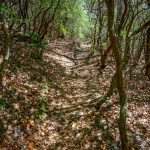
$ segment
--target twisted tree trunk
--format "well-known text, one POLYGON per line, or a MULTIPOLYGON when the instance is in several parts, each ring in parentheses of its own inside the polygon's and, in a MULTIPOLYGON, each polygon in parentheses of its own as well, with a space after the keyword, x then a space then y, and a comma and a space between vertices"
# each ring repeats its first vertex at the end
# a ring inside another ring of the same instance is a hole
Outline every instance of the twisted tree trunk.
POLYGON ((120 112, 119 125, 119 129, 121 141, 121 149, 124 150, 129 150, 128 140, 126 130, 126 125, 127 107, 127 98, 126 93, 124 89, 123 76, 123 72, 122 74, 123 68, 122 57, 121 52, 119 48, 119 44, 116 35, 115 37, 114 24, 114 8, 115 10, 114 4, 114 0, 105 0, 107 6, 108 22, 108 27, 110 43, 111 43, 115 59, 116 63, 116 83, 120 99, 120 112))

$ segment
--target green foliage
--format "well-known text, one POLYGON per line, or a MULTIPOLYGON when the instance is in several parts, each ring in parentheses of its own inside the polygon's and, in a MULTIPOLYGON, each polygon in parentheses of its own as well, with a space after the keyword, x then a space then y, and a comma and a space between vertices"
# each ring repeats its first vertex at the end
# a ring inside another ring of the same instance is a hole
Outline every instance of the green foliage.
POLYGON ((6 6, 2 6, 1 8, 0 6, 0 13, 2 13, 6 16, 14 15, 12 16, 14 17, 8 17, 7 19, 8 23, 12 24, 16 24, 20 22, 21 22, 21 21, 18 15, 16 10, 12 10, 6 6))
POLYGON ((121 35, 125 40, 127 33, 127 31, 123 31, 125 30, 121 31, 121 35))
POLYGON ((35 32, 27 31, 26 31, 22 33, 23 35, 30 38, 34 41, 40 42, 41 40, 40 36, 35 32))
POLYGON ((38 96, 38 101, 39 99, 40 105, 38 111, 36 114, 36 118, 39 120, 43 120, 47 119, 48 115, 47 117, 46 111, 47 113, 46 104, 46 98, 43 96, 38 96))
POLYGON ((46 100, 47 99, 43 96, 38 96, 38 100, 41 102, 45 102, 46 100))
POLYGON ((39 43, 33 43, 29 44, 29 46, 32 50, 31 51, 31 57, 37 60, 42 60, 43 56, 44 49, 45 50, 49 49, 48 48, 48 45, 46 43, 42 42, 37 42, 39 43))
POLYGON ((96 53, 97 51, 97 47, 95 46, 94 45, 91 49, 92 52, 96 53))
POLYGON ((4 109, 5 105, 5 103, 1 101, 0 104, 0 111, 2 111, 4 109))
POLYGON ((24 36, 32 40, 28 41, 29 42, 28 45, 31 49, 31 56, 33 59, 42 60, 43 56, 44 49, 45 50, 49 49, 48 48, 48 47, 47 43, 43 42, 40 38, 40 37, 37 33, 28 31, 23 33, 22 32, 23 36, 24 36))
POLYGON ((48 49, 48 45, 46 43, 42 43, 38 42, 40 43, 35 43, 28 45, 31 47, 29 48, 35 49, 39 49, 40 48, 44 49, 48 49))
POLYGON ((9 13, 9 11, 8 7, 4 6, 0 7, 0 13, 6 14, 5 15, 9 13))
POLYGON ((89 22, 89 15, 85 9, 86 4, 85 3, 85 2, 80 0, 78 1, 72 0, 74 1, 65 0, 61 6, 61 7, 57 16, 56 17, 55 22, 60 31, 61 32, 66 36, 76 38, 80 38, 78 39, 83 40, 88 37, 91 36, 91 24, 89 22))

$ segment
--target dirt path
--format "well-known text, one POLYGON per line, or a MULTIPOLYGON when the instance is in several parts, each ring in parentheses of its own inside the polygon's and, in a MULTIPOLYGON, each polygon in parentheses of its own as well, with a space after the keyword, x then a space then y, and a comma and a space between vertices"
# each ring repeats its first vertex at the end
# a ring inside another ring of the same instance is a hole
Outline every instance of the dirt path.
MULTIPOLYGON (((93 106, 96 102, 96 98, 103 96, 107 92, 111 78, 115 70, 113 62, 107 66, 103 73, 97 76, 99 73, 96 67, 96 60, 86 66, 84 57, 85 58, 88 54, 89 45, 85 44, 81 46, 82 53, 75 48, 71 40, 60 40, 49 44, 49 49, 44 54, 44 59, 40 61, 35 60, 30 57, 24 60, 25 53, 28 54, 26 50, 20 55, 15 58, 11 62, 10 72, 7 76, 7 85, 2 95, 2 98, 6 105, 4 110, 0 114, 2 119, 4 120, 6 135, 3 146, 7 149, 22 150, 42 150, 106 150, 118 150, 120 147, 119 136, 117 123, 119 111, 118 98, 116 92, 109 101, 97 112, 93 106)), ((150 140, 149 129, 150 119, 149 104, 150 95, 148 93, 150 85, 144 82, 145 78, 141 78, 137 81, 136 79, 126 81, 127 87, 127 92, 129 99, 129 114, 127 123, 129 136, 134 145, 135 148, 139 149, 144 146, 144 150, 148 150, 150 140), (139 97, 139 91, 143 93, 139 97)))

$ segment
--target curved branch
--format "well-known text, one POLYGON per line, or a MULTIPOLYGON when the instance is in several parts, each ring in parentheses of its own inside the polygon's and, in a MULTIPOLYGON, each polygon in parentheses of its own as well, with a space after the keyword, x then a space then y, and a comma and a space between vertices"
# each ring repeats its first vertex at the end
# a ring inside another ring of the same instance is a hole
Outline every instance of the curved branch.
POLYGON ((134 31, 133 32, 130 36, 130 38, 139 33, 146 29, 149 25, 150 27, 150 20, 146 22, 140 27, 140 28, 134 31))

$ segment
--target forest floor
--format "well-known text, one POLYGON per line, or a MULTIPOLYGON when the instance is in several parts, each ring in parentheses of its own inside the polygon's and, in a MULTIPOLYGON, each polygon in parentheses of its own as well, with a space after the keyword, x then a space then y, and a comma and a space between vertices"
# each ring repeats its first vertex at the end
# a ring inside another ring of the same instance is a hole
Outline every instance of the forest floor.
MULTIPOLYGON (((48 50, 45 51, 42 60, 35 59, 35 55, 27 46, 20 43, 15 47, 13 47, 6 78, 4 80, 4 86, 0 94, 0 134, 1 150, 120 150, 120 144, 118 127, 119 107, 118 95, 116 91, 106 103, 102 105, 99 111, 95 110, 95 105, 99 99, 97 98, 104 96, 108 91, 111 79, 115 71, 115 63, 109 59, 106 68, 100 72, 97 65, 96 57, 90 59, 88 64, 85 60, 86 56, 88 56, 90 49, 90 45, 87 43, 82 44, 80 50, 74 46, 72 40, 58 40, 49 44, 48 50)), ((129 106, 128 107, 127 128, 128 136, 132 145, 133 150, 150 150, 150 81, 145 77, 141 73, 142 64, 133 69, 132 78, 130 78, 127 72, 125 79, 125 87, 128 97, 129 106)))

